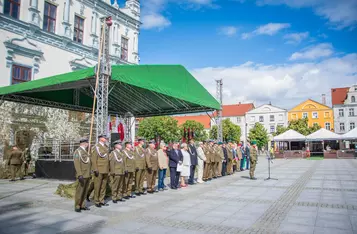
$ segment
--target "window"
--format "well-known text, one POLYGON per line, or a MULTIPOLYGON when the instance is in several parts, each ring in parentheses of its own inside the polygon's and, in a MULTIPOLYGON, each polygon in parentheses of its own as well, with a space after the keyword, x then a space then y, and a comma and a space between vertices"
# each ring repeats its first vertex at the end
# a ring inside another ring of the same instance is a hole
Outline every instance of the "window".
POLYGON ((270 122, 274 122, 275 120, 275 116, 274 115, 270 115, 270 122))
POLYGON ((31 80, 32 70, 31 68, 21 66, 17 65, 13 65, 12 68, 12 78, 11 83, 14 84, 26 82, 31 80))
POLYGON ((355 124, 356 123, 352 122, 350 124, 350 130, 354 129, 355 128, 355 124))
POLYGON ((355 97, 356 96, 351 96, 351 102, 354 103, 356 102, 355 97))
POLYGON ((74 29, 74 34, 73 39, 74 41, 79 43, 83 43, 83 39, 84 23, 84 19, 78 16, 75 16, 74 29))
POLYGON ((315 119, 319 118, 318 117, 318 113, 317 112, 313 112, 312 114, 312 118, 315 119))
POLYGON ((22 0, 5 0, 4 9, 4 14, 18 19, 19 17, 20 5, 20 1, 22 0))
POLYGON ((303 113, 303 118, 308 118, 308 113, 304 112, 306 113, 303 113))
POLYGON ((344 117, 344 110, 343 109, 339 109, 339 117, 344 117))
POLYGON ((331 128, 330 123, 328 122, 326 123, 325 124, 325 129, 330 130, 331 128))
POLYGON ((259 116, 259 122, 264 122, 264 116, 259 116))
POLYGON ((270 127, 270 133, 274 133, 275 131, 275 127, 276 126, 272 125, 270 127))
POLYGON ((43 21, 43 30, 53 33, 55 33, 56 21, 56 17, 57 7, 54 5, 47 2, 45 2, 44 16, 43 21))
POLYGON ((241 123, 241 117, 237 117, 237 123, 241 123))
POLYGON ((354 116, 354 108, 350 108, 349 111, 349 116, 354 116))
POLYGON ((345 131, 345 124, 344 123, 340 123, 340 131, 345 131))
POLYGON ((121 59, 125 61, 128 61, 128 39, 124 37, 122 37, 121 40, 121 59))
POLYGON ((324 112, 324 117, 326 118, 330 118, 330 112, 324 112))
POLYGON ((283 121, 283 115, 281 114, 279 114, 279 121, 283 121))
POLYGON ((251 116, 250 118, 250 122, 255 122, 255 116, 251 116))

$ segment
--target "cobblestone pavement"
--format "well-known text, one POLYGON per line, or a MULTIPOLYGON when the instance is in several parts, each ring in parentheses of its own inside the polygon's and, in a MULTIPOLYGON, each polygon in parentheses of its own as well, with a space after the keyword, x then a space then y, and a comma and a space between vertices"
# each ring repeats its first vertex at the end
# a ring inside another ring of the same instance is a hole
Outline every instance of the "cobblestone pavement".
POLYGON ((11 183, 0 179, 0 233, 43 233, 47 234, 56 233, 183 233, 319 233, 327 234, 357 233, 357 160, 332 160, 310 161, 301 159, 291 160, 275 160, 272 166, 272 176, 278 180, 264 180, 267 176, 267 161, 261 157, 257 166, 256 174, 259 180, 253 181, 247 179, 248 171, 238 173, 202 184, 175 191, 169 190, 152 195, 142 196, 123 203, 114 204, 109 201, 110 207, 96 208, 92 206, 90 211, 79 214, 73 211, 73 201, 53 194, 60 181, 33 179, 11 183))

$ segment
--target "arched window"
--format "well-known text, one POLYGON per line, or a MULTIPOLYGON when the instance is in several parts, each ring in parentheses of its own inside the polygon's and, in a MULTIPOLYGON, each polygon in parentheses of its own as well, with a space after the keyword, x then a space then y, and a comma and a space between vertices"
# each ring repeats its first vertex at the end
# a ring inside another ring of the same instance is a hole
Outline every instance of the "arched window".
POLYGON ((354 103, 356 102, 355 97, 356 96, 351 96, 351 102, 354 103))

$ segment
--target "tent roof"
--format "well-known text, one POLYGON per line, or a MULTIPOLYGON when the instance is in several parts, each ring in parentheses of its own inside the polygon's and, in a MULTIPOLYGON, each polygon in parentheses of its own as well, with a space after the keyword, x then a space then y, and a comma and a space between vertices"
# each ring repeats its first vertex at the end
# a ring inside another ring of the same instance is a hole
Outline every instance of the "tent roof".
POLYGON ((274 137, 274 141, 305 141, 306 139, 306 137, 298 132, 294 130, 290 129, 289 130, 279 135, 274 137))
MULTIPOLYGON (((112 75, 109 88, 109 114, 116 114, 123 115, 128 112, 132 113, 136 117, 140 117, 200 112, 220 109, 220 105, 214 97, 181 65, 116 65, 112 67, 112 75)), ((93 67, 81 70, 41 79, 0 88, 0 99, 31 104, 78 111, 91 112, 93 101, 93 92, 95 85, 95 72, 93 67)))
POLYGON ((326 128, 322 128, 317 131, 305 137, 309 141, 319 140, 317 141, 324 140, 337 140, 341 139, 341 135, 339 135, 335 133, 325 129, 326 128))
POLYGON ((357 139, 357 128, 355 128, 346 133, 342 135, 341 134, 341 139, 348 140, 357 139))

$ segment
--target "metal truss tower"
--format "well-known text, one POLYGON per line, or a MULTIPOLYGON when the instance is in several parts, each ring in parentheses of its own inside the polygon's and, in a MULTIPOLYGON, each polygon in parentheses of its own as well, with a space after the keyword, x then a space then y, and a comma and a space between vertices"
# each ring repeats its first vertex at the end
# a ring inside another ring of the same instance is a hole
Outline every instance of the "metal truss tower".
POLYGON ((222 111, 223 93, 223 80, 221 79, 217 80, 216 81, 216 97, 220 104, 221 108, 221 109, 217 111, 216 121, 217 125, 217 140, 219 141, 223 141, 223 135, 222 118, 222 111))
POLYGON ((97 103, 96 104, 96 111, 95 115, 96 119, 96 136, 107 133, 108 123, 108 106, 109 86, 111 75, 111 66, 109 54, 110 46, 109 39, 110 35, 111 17, 101 18, 102 24, 102 35, 100 45, 103 47, 101 49, 99 67, 97 67, 99 73, 98 80, 98 86, 96 90, 97 103))

